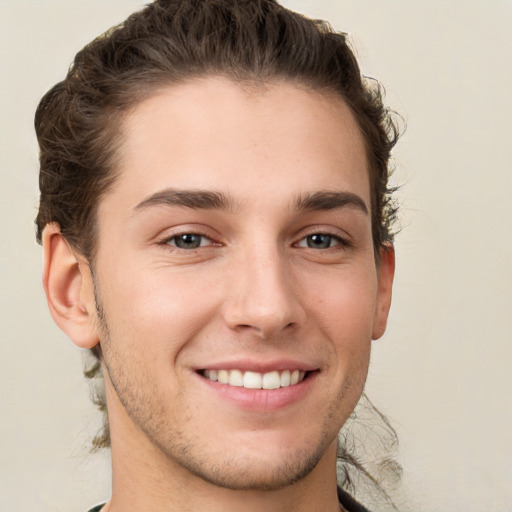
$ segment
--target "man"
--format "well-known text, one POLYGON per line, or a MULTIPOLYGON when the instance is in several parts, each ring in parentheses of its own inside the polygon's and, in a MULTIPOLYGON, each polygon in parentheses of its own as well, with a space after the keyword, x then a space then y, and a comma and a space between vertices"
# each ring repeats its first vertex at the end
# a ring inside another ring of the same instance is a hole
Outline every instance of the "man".
POLYGON ((337 476, 338 434, 361 396, 368 368, 371 341, 383 335, 390 305, 394 265, 391 225, 395 213, 387 184, 389 155, 397 135, 378 93, 362 81, 357 63, 342 34, 335 34, 325 23, 309 20, 268 0, 159 0, 80 51, 67 77, 44 96, 36 114, 36 129, 41 150, 41 199, 37 226, 45 257, 43 281, 52 317, 77 346, 93 350, 104 379, 108 420, 105 436, 97 444, 111 444, 113 471, 112 497, 101 511, 312 511, 365 510, 338 486, 337 476))

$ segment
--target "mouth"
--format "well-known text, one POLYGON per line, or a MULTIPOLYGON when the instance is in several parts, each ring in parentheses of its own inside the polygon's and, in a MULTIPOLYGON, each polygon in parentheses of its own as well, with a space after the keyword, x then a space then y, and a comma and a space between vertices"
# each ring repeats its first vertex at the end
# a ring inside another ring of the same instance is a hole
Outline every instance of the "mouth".
POLYGON ((244 371, 237 369, 204 369, 197 372, 206 379, 230 386, 239 388, 252 389, 274 390, 276 389, 292 387, 304 381, 312 372, 305 371, 297 369, 292 370, 274 371, 263 373, 252 371, 244 371))
POLYGON ((273 413, 284 410, 305 399, 318 387, 314 385, 318 376, 321 372, 321 368, 303 362, 287 360, 277 360, 264 362, 244 359, 227 363, 218 362, 209 367, 196 367, 195 373, 213 395, 235 406, 237 410, 260 414, 273 413))

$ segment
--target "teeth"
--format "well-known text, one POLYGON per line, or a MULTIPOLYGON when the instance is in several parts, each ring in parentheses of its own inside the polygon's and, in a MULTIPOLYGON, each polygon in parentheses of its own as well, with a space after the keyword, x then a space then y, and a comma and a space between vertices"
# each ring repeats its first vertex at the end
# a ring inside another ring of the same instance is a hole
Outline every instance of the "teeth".
POLYGON ((228 384, 229 382, 229 371, 225 370, 219 370, 218 373, 218 382, 224 384, 228 384))
POLYGON ((229 385, 234 386, 240 387, 243 386, 243 375, 241 371, 237 370, 233 370, 228 373, 230 373, 229 378, 229 385))
POLYGON ((203 376, 211 380, 216 381, 222 384, 228 384, 232 386, 243 387, 249 389, 265 389, 269 390, 294 385, 302 381, 305 376, 305 372, 297 370, 292 371, 286 370, 280 372, 274 371, 263 374, 257 372, 249 371, 243 372, 234 368, 234 370, 203 370, 203 376))
POLYGON ((278 389, 280 386, 280 376, 279 372, 275 371, 271 372, 263 375, 262 384, 262 388, 265 389, 278 389))
POLYGON ((280 379, 280 383, 281 387, 285 387, 290 385, 291 383, 291 374, 289 370, 285 370, 285 371, 281 373, 280 379))
POLYGON ((262 385, 262 375, 256 372, 246 371, 243 378, 243 387, 250 389, 261 389, 262 385))

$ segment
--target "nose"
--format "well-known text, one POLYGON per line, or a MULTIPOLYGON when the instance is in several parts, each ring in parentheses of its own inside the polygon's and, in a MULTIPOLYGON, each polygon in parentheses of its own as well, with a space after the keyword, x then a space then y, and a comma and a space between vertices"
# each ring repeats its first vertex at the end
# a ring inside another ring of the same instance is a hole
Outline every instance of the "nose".
POLYGON ((232 267, 229 287, 228 297, 223 306, 223 314, 225 323, 233 330, 255 334, 262 339, 268 339, 278 336, 285 330, 289 331, 301 324, 305 317, 305 312, 299 297, 297 286, 293 277, 293 270, 290 263, 276 250, 261 250, 247 255, 232 267))

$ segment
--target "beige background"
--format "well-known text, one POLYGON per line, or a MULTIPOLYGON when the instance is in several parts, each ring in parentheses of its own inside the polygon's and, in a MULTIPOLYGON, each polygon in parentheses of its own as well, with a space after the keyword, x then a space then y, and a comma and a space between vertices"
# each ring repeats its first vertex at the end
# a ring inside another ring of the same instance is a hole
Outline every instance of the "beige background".
MULTIPOLYGON (((397 239, 398 274, 388 334, 375 345, 367 392, 395 424, 401 440, 400 459, 404 467, 403 484, 397 498, 405 512, 512 511, 512 297, 512 199, 512 2, 508 0, 289 0, 285 3, 312 16, 327 18, 338 29, 351 33, 365 73, 378 78, 386 85, 389 103, 407 118, 408 129, 396 152, 397 180, 401 185, 403 231, 397 239)), ((142 3, 134 0, 0 0, 0 511, 82 512, 109 494, 108 457, 88 455, 85 446, 99 419, 88 400, 88 389, 81 376, 81 354, 51 322, 40 285, 41 253, 32 236, 37 202, 37 151, 31 123, 38 100, 46 90, 62 77, 75 52, 90 39, 124 17, 142 3)))

